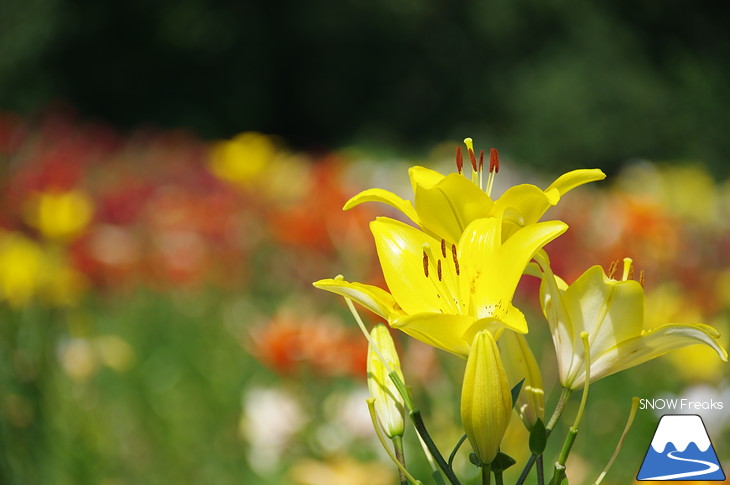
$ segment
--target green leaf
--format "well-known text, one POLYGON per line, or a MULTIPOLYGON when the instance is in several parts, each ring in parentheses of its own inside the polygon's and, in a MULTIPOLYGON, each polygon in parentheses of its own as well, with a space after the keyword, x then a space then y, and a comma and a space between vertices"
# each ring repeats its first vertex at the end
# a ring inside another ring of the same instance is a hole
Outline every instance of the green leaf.
POLYGON ((495 473, 501 473, 512 466, 517 462, 513 458, 506 454, 500 451, 497 454, 495 458, 491 464, 491 470, 495 473))
POLYGON ((533 427, 530 433, 529 442, 529 447, 532 454, 537 455, 541 455, 544 451, 546 446, 547 436, 546 429, 544 424, 542 420, 538 418, 533 427))
POLYGON ((512 403, 513 409, 516 402, 517 400, 525 379, 524 378, 516 384, 512 389, 511 391, 512 403))

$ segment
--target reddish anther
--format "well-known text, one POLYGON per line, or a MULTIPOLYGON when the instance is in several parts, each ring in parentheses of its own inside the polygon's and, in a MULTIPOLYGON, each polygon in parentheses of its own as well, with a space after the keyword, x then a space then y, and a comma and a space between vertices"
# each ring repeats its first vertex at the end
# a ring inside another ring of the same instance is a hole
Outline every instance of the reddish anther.
POLYGON ((489 172, 492 173, 492 172, 497 173, 499 172, 499 157, 497 149, 493 148, 490 148, 490 161, 489 172))
POLYGON ((429 273, 428 268, 428 263, 429 263, 427 254, 425 250, 423 252, 423 265, 424 273, 425 277, 428 277, 429 273))
POLYGON ((437 263, 437 272, 438 280, 441 281, 442 279, 442 269, 441 260, 439 259, 437 263))
POLYGON ((462 150, 460 146, 457 146, 456 151, 456 164, 459 175, 463 172, 463 161, 462 150))
POLYGON ((443 239, 441 239, 441 247, 442 255, 445 259, 446 255, 446 241, 443 239))
POLYGON ((477 162, 475 154, 473 150, 472 149, 468 149, 469 154, 472 167, 475 172, 477 171, 477 162))
POLYGON ((455 268, 456 275, 458 276, 460 273, 460 269, 457 254, 457 249, 455 244, 452 244, 451 248, 452 252, 452 256, 455 268))
POLYGON ((480 152, 478 167, 478 171, 481 172, 482 172, 484 163, 484 152, 483 148, 480 152))

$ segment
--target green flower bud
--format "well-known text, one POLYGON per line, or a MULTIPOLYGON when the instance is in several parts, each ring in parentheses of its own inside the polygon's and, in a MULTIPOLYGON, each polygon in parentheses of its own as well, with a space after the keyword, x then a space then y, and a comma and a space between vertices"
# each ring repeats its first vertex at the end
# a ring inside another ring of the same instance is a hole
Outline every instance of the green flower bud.
POLYGON ((400 368, 400 363, 393 340, 387 327, 382 324, 375 325, 370 333, 371 338, 377 347, 386 364, 383 363, 377 353, 369 345, 367 364, 367 378, 370 395, 374 400, 375 410, 378 421, 383 432, 390 438, 403 435, 404 427, 405 408, 403 399, 389 376, 389 368, 395 371, 404 383, 403 375, 400 368))
POLYGON ((500 443, 509 423, 512 410, 511 392, 495 340, 489 331, 483 330, 475 335, 467 362, 461 398, 461 418, 467 436, 477 457, 484 463, 491 463, 498 452, 500 443))
POLYGON ((532 429, 538 418, 544 422, 544 392, 541 373, 536 360, 524 336, 511 331, 505 331, 500 338, 498 344, 502 357, 503 364, 510 386, 513 387, 524 379, 523 383, 515 408, 528 430, 532 429))

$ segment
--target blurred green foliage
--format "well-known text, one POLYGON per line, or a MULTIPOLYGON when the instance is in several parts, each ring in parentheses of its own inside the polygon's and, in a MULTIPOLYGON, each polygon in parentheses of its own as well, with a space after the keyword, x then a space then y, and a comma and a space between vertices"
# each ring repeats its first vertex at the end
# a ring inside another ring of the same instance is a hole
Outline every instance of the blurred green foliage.
POLYGON ((416 152, 440 140, 468 135, 485 139, 525 162, 555 170, 581 166, 612 167, 633 156, 656 160, 699 159, 711 165, 716 173, 726 175, 725 155, 728 151, 730 56, 730 9, 725 2, 648 1, 578 2, 402 0, 291 1, 167 0, 152 3, 133 0, 116 5, 70 0, 32 0, 0 3, 0 108, 34 113, 60 99, 83 113, 128 128, 143 122, 172 127, 187 127, 212 138, 252 129, 281 135, 298 147, 330 147, 352 143, 378 144, 416 152))

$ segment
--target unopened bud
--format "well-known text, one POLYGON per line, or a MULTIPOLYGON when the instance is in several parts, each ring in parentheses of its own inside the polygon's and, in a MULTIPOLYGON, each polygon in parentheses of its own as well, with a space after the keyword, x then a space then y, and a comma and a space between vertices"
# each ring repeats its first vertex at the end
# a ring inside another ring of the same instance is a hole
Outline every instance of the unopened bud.
POLYGON ((466 365, 461 400, 461 417, 465 431, 475 453, 482 463, 491 463, 498 453, 500 443, 509 423, 512 410, 511 394, 509 385, 495 340, 489 331, 483 330, 475 335, 466 365))
POLYGON ((368 350, 367 371, 367 379, 370 396, 375 400, 375 410, 378 421, 383 432, 390 438, 403 435, 405 409, 403 399, 389 375, 390 370, 395 371, 404 383, 399 360, 393 340, 387 327, 381 323, 371 329, 370 335, 380 354, 376 353, 371 345, 368 350), (380 355, 386 362, 381 361, 380 355))

